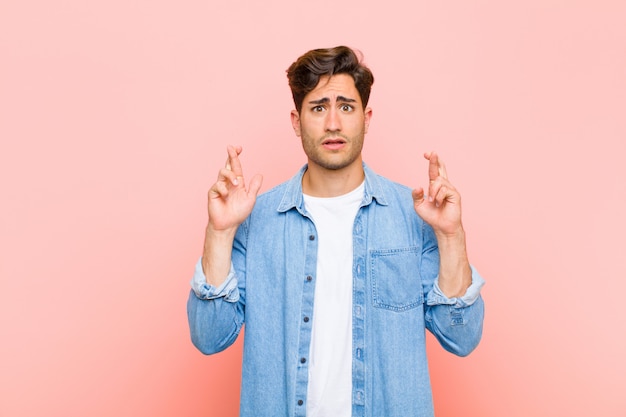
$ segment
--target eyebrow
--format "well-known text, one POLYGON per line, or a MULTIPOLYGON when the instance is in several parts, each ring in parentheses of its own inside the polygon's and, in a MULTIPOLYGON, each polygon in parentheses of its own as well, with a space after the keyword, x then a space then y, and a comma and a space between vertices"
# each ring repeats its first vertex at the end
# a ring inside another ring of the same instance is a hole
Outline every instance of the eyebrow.
MULTIPOLYGON (((325 104, 330 102, 330 99, 327 97, 321 98, 323 99, 309 101, 309 104, 316 105, 325 104)), ((342 96, 338 96, 337 99, 338 102, 342 102, 351 103, 356 102, 356 100, 351 98, 349 98, 342 96)))

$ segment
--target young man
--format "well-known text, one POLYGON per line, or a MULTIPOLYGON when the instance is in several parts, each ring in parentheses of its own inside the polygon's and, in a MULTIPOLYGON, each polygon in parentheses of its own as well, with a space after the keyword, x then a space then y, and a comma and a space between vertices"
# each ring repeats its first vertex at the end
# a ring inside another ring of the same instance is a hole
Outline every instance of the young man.
POLYGON ((227 146, 228 160, 208 194, 209 217, 203 255, 196 268, 188 303, 188 316, 193 343, 205 354, 217 353, 232 344, 246 322, 240 412, 242 416, 433 416, 433 409, 425 346, 425 328, 433 333, 445 349, 463 357, 477 346, 482 334, 483 304, 479 291, 484 282, 467 260, 459 194, 447 178, 445 167, 434 152, 423 155, 429 160, 427 192, 420 188, 412 190, 375 174, 362 160, 361 151, 373 112, 367 106, 373 75, 347 46, 309 51, 292 64, 287 73, 296 108, 290 115, 295 134, 300 137, 308 163, 290 180, 257 197, 262 177, 253 177, 247 185, 239 158, 241 147, 227 146))

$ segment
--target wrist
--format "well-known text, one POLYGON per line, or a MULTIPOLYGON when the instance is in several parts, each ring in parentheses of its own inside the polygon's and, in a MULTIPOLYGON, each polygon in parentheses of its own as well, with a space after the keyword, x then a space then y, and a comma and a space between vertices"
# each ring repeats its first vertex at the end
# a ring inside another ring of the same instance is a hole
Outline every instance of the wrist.
POLYGON ((457 247, 465 249, 465 232, 461 224, 459 227, 452 231, 445 232, 440 230, 434 230, 437 241, 440 248, 445 247, 457 247))
POLYGON ((201 264, 208 284, 219 286, 227 276, 230 269, 231 257, 232 249, 237 228, 231 228, 224 230, 215 230, 210 224, 207 225, 201 264))
POLYGON ((232 241, 237 232, 238 226, 223 228, 217 228, 209 221, 205 229, 205 240, 214 240, 217 242, 225 242, 232 241))
POLYGON ((462 296, 471 284, 471 270, 466 249, 465 232, 461 226, 453 233, 436 233, 439 249, 440 258, 439 281, 439 287, 446 296, 450 298, 458 297, 462 296))
POLYGON ((447 298, 459 298, 463 296, 472 283, 472 276, 471 269, 468 263, 463 262, 463 263, 453 268, 450 268, 444 272, 442 267, 438 280, 438 284, 440 289, 447 298))

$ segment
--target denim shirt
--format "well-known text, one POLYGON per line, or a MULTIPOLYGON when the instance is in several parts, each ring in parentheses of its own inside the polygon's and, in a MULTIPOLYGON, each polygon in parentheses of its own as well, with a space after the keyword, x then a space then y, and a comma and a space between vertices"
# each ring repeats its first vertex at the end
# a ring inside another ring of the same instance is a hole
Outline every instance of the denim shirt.
MULTIPOLYGON (((425 329, 429 330, 446 350, 461 356, 467 355, 478 345, 482 332, 484 309, 480 291, 484 281, 472 266, 472 284, 462 298, 447 298, 438 287, 439 252, 433 230, 415 213, 410 189, 377 175, 364 164, 365 175, 364 198, 354 221, 353 234, 352 416, 434 416, 426 353, 425 329)), ((301 184, 306 165, 290 180, 259 196, 251 215, 239 226, 233 246, 231 270, 225 282, 217 288, 207 284, 199 260, 193 279, 187 308, 192 342, 202 353, 211 354, 225 349, 235 341, 245 323, 240 412, 240 416, 306 416, 308 361, 311 336, 318 240, 315 227, 304 206, 301 184)))

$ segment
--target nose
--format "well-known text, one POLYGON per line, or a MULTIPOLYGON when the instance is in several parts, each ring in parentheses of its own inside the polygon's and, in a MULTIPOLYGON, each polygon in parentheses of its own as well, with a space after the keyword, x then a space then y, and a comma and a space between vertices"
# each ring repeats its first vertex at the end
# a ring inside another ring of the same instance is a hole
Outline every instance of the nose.
POLYGON ((341 122, 340 115, 338 109, 331 107, 327 114, 325 122, 325 130, 328 132, 335 132, 341 130, 341 122))

